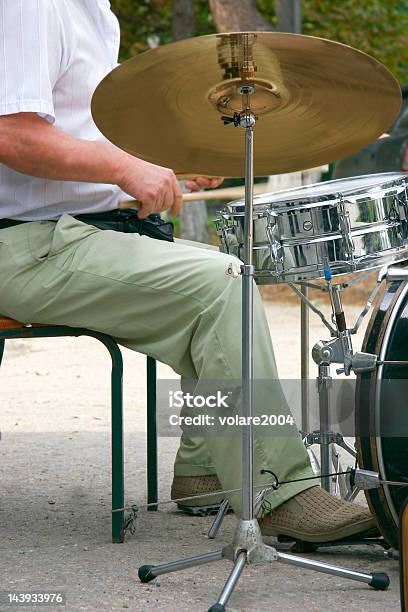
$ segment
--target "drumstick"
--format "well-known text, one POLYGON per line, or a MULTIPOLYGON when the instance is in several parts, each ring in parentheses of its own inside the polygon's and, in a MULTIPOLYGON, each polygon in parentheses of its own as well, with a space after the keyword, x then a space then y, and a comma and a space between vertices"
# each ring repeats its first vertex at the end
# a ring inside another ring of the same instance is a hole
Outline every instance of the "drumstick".
MULTIPOLYGON (((187 203, 200 200, 208 201, 213 200, 232 200, 244 197, 245 193, 245 186, 238 186, 240 187, 224 188, 188 193, 183 194, 183 202, 187 203)), ((136 207, 141 203, 137 200, 121 201, 118 208, 122 209, 136 207)), ((254 195, 260 195, 267 192, 267 183, 254 184, 254 195)))
MULTIPOLYGON (((188 193, 183 194, 183 202, 186 203, 201 200, 207 201, 214 200, 227 200, 229 201, 242 198, 245 196, 245 186, 237 186, 239 187, 221 188, 211 190, 188 193)), ((272 191, 274 190, 268 189, 268 183, 266 182, 254 184, 254 195, 261 195, 272 191)), ((122 209, 131 208, 140 206, 140 201, 137 200, 121 201, 118 208, 122 209)), ((177 179, 185 180, 197 178, 197 175, 190 175, 176 172, 177 179)), ((322 172, 327 170, 327 165, 325 165, 301 171, 303 172, 322 171, 322 172)), ((206 177, 210 179, 215 177, 206 177)))

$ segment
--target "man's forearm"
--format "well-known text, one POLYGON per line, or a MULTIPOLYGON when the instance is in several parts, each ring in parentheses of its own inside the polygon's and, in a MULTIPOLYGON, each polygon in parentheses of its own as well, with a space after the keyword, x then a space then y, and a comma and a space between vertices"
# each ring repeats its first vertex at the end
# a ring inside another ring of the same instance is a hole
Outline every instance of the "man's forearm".
POLYGON ((154 211, 160 212, 169 209, 174 214, 178 214, 182 203, 182 192, 172 169, 155 165, 136 158, 122 151, 114 145, 77 139, 54 127, 34 113, 21 113, 8 116, 0 116, 0 162, 21 173, 31 176, 52 180, 113 184, 117 185, 126 193, 140 201, 138 214, 141 219, 154 211))
POLYGON ((113 145, 76 139, 52 126, 36 115, 31 114, 0 117, 0 162, 19 172, 32 176, 54 180, 61 180, 100 183, 119 184, 123 175, 124 168, 131 158, 133 163, 137 163, 136 159, 130 156, 113 145))

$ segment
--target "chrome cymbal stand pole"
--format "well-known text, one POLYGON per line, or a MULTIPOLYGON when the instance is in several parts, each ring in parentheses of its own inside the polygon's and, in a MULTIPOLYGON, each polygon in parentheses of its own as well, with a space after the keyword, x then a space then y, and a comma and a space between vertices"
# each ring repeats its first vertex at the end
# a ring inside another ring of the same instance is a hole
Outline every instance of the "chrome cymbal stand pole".
MULTIPOLYGON (((242 520, 250 522, 253 518, 253 433, 252 424, 253 402, 253 291, 254 277, 253 254, 253 186, 254 182, 253 165, 254 147, 253 143, 254 137, 255 116, 249 110, 245 110, 241 117, 240 124, 245 130, 245 227, 244 240, 245 245, 244 256, 242 294, 242 414, 246 423, 242 429, 242 520)), ((249 109, 249 95, 253 92, 253 88, 243 87, 245 109, 249 109)))
MULTIPOLYGON (((228 116, 223 118, 225 124, 232 123, 245 129, 245 213, 244 236, 244 264, 242 268, 242 403, 242 414, 246 419, 247 424, 242 427, 242 519, 250 521, 253 519, 253 431, 252 427, 253 399, 253 287, 254 277, 253 254, 253 198, 254 176, 253 169, 254 147, 254 127, 257 119, 250 111, 249 97, 254 91, 254 87, 245 85, 239 88, 243 98, 245 111, 239 116, 234 115, 232 122, 228 116)), ((218 513, 208 533, 208 538, 213 539, 218 531, 229 505, 228 501, 224 500, 221 505, 218 513)))
POLYGON ((243 96, 243 112, 235 113, 233 118, 224 118, 224 123, 231 123, 245 129, 245 200, 246 204, 245 217, 245 251, 244 255, 242 294, 242 415, 246 418, 242 429, 242 517, 238 521, 232 542, 221 550, 155 566, 147 565, 140 567, 138 574, 141 581, 146 583, 154 580, 157 576, 224 559, 228 559, 233 562, 233 568, 216 602, 207 612, 223 612, 246 565, 251 564, 263 564, 273 561, 277 561, 366 583, 379 590, 387 589, 389 582, 388 575, 381 573, 366 574, 284 553, 264 544, 258 522, 254 517, 253 478, 253 433, 251 420, 253 405, 253 284, 254 271, 252 257, 253 235, 253 140, 256 117, 250 112, 249 98, 255 89, 245 83, 237 89, 243 96))

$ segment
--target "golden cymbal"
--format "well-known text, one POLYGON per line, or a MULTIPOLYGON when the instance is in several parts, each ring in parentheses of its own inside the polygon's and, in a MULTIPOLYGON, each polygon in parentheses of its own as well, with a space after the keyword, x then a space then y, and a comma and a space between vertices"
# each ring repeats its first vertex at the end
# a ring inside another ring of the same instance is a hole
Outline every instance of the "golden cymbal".
POLYGON ((240 88, 243 84, 252 86, 255 92, 248 97, 251 110, 256 116, 254 169, 257 176, 300 170, 339 159, 365 146, 388 129, 400 108, 401 97, 399 84, 387 69, 375 59, 349 46, 316 37, 274 32, 251 32, 212 35, 188 39, 144 52, 113 70, 98 86, 92 100, 92 113, 98 127, 110 141, 130 153, 157 164, 173 168, 177 174, 200 174, 218 176, 242 176, 244 172, 244 129, 224 124, 221 118, 243 110, 240 88))

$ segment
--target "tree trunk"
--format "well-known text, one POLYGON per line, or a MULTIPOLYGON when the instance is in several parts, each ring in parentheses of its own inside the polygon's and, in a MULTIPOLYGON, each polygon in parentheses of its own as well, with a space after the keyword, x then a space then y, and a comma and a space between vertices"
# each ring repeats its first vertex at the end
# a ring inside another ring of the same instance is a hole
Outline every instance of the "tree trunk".
POLYGON ((257 10, 255 4, 255 0, 209 0, 210 7, 216 27, 218 32, 256 31, 269 31, 274 30, 272 26, 257 10))
POLYGON ((281 32, 301 33, 302 29, 301 14, 301 0, 275 0, 277 21, 277 30, 281 32))
POLYGON ((193 240, 198 242, 207 243, 209 239, 208 230, 208 215, 205 201, 201 200, 188 203, 183 207, 180 216, 180 236, 182 239, 193 240))
POLYGON ((193 36, 195 32, 195 11, 194 0, 173 0, 172 25, 173 40, 179 40, 193 36))
MULTIPOLYGON (((206 205, 205 201, 199 200, 186 204, 183 208, 180 215, 180 237, 184 239, 193 240, 199 242, 208 243, 208 218, 206 205)), ((172 28, 174 40, 180 40, 194 35, 195 31, 195 11, 194 0, 173 0, 172 28)))

